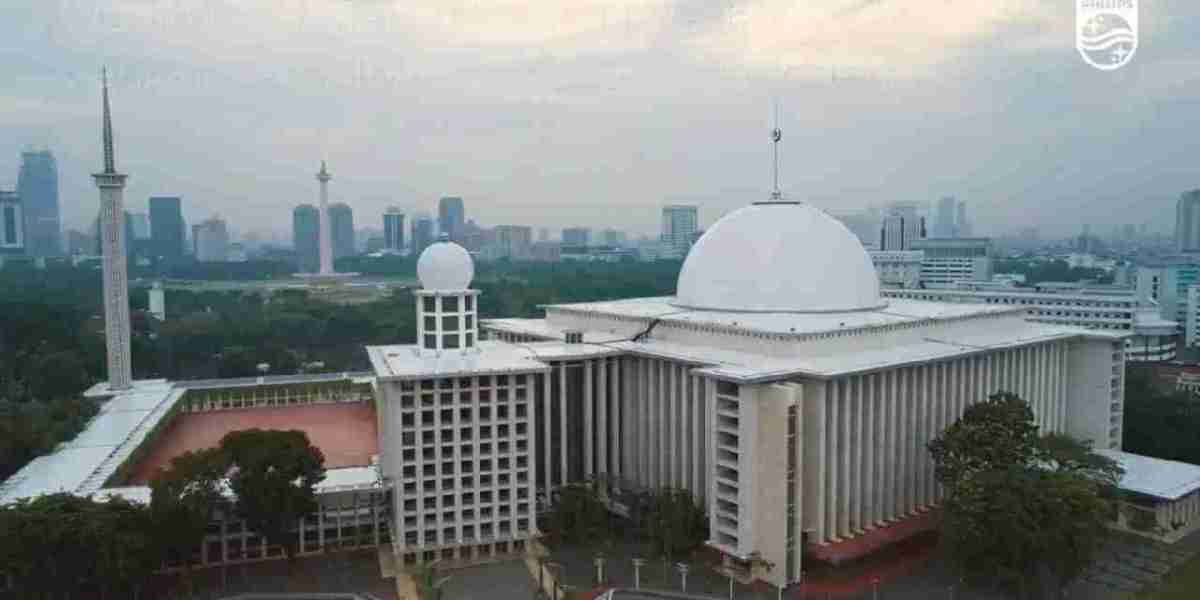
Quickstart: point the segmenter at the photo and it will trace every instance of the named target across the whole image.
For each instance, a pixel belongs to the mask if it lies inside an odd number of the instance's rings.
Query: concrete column
[[[692,403],[689,368],[687,365],[682,365],[679,372],[680,398],[679,438],[681,461],[680,486],[693,494],[698,495],[699,491],[692,476],[693,470],[692,466],[697,457],[692,453],[691,439],[695,434],[695,429],[692,425]]]
[[[651,359],[642,357],[639,361],[639,375],[641,392],[638,399],[639,405],[638,409],[640,417],[638,424],[640,442],[638,450],[639,458],[639,484],[650,488],[653,484],[651,469],[652,461],[651,430],[652,426],[650,405],[652,376]]]
[[[567,363],[563,361],[560,365],[560,448],[560,465],[561,469],[560,484],[564,485],[569,481],[568,460],[568,454],[569,438],[567,429],[569,405],[578,400],[569,397],[567,382]]]
[[[553,366],[552,368],[542,374],[543,397],[542,402],[542,433],[543,465],[544,472],[543,481],[547,501],[549,501],[549,494],[553,487],[552,476],[552,431],[551,427],[552,419],[552,380]]]
[[[597,408],[597,452],[596,469],[597,473],[606,479],[610,471],[608,432],[608,421],[609,405],[608,382],[609,360],[606,356],[597,360],[598,375],[596,404]]]
[[[593,360],[583,360],[583,440],[581,440],[583,448],[583,479],[588,480],[592,479],[594,460],[594,444],[596,440],[595,432],[593,428],[594,414],[593,389],[594,381]]]
[[[703,496],[707,488],[702,470],[704,441],[706,433],[703,423],[703,408],[704,404],[698,377],[694,375],[689,375],[691,395],[689,400],[693,406],[693,418],[691,422],[692,436],[692,475],[693,489],[698,496]]]
[[[610,388],[613,395],[611,402],[611,412],[609,429],[610,435],[611,472],[614,479],[619,482],[623,474],[623,467],[624,437],[625,431],[622,406],[625,398],[622,375],[625,363],[621,356],[612,358],[611,380],[612,379]]]
[[[668,361],[659,359],[656,363],[656,390],[654,402],[655,412],[655,425],[654,432],[656,441],[655,448],[655,487],[663,487],[668,485],[667,473],[668,469],[668,458],[665,454],[667,449],[666,438],[669,431],[667,421],[667,374]]]
[[[715,462],[716,434],[715,421],[716,387],[715,382],[709,380],[704,387],[705,391],[705,402],[704,417],[706,422],[704,430],[707,442],[705,448],[706,455],[705,464],[705,470],[707,493],[706,493],[708,512],[712,514],[716,493]]]
[[[835,457],[836,467],[836,484],[831,492],[830,505],[837,508],[832,512],[836,519],[836,527],[832,528],[837,538],[844,539],[849,537],[850,492],[849,487],[850,477],[849,477],[851,449],[850,442],[850,416],[852,388],[851,378],[842,379],[839,385],[839,397],[834,410],[834,424],[836,432],[834,439],[834,450],[831,454]]]
[[[920,440],[919,450],[921,458],[921,474],[922,478],[921,505],[928,508],[933,502],[933,492],[935,484],[933,476],[932,460],[927,451],[927,444],[933,438],[935,421],[936,398],[935,365],[924,365],[924,396],[922,404],[922,433]]]
[[[665,485],[669,487],[677,487],[676,479],[678,474],[677,463],[679,459],[679,454],[676,435],[677,431],[678,417],[676,398],[678,391],[676,376],[677,366],[673,361],[664,361],[663,366],[664,382],[663,386],[664,394],[663,398],[665,417],[662,429],[665,435],[664,469]]]
[[[860,517],[863,531],[873,529],[877,516],[875,503],[878,485],[878,473],[875,468],[875,461],[878,448],[878,438],[875,426],[879,420],[877,405],[880,383],[880,374],[874,374],[863,376],[866,384],[864,396],[862,423],[862,444],[863,450],[861,494],[863,501]]]

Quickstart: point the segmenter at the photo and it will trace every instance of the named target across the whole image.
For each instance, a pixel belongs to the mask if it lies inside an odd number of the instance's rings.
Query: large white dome
[[[842,223],[808,204],[776,202],[756,204],[736,210],[720,219],[697,241],[686,258],[678,279],[676,304],[682,307],[712,310],[766,312],[843,312],[874,309],[887,305],[881,300],[876,270],[860,241]]]
[[[434,291],[462,291],[468,289],[474,274],[473,260],[465,249],[456,243],[445,241],[439,241],[427,247],[418,258],[417,273],[423,289]]]

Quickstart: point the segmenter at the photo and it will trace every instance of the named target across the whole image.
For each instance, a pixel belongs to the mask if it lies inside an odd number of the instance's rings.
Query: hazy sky
[[[784,139],[780,157],[785,194],[833,210],[954,195],[969,202],[978,230],[990,234],[1033,223],[1048,233],[1074,232],[1086,221],[1102,232],[1113,223],[1150,223],[1165,230],[1180,191],[1200,186],[1200,4],[1192,0],[1140,0],[1140,47],[1131,65],[1105,73],[1084,64],[1074,47],[1073,0],[806,0],[801,1],[659,0],[7,0],[0,3],[0,187],[13,186],[21,148],[48,145],[59,157],[64,222],[75,228],[95,217],[98,196],[88,175],[100,166],[98,70],[106,63],[111,70],[119,168],[131,175],[125,202],[142,211],[150,194],[182,194],[189,223],[219,213],[238,230],[290,231],[290,208],[316,199],[315,171],[324,157],[334,175],[330,195],[353,205],[357,224],[377,226],[386,205],[431,212],[439,195],[463,195],[469,216],[485,224],[584,225],[654,231],[663,202],[696,202],[704,223],[769,193],[771,104],[777,100]]]

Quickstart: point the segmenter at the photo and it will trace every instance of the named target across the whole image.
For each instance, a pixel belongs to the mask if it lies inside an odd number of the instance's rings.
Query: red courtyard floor
[[[134,469],[130,485],[146,484],[159,468],[167,466],[172,458],[185,452],[217,446],[225,434],[237,430],[255,428],[273,430],[299,429],[306,432],[311,442],[324,453],[326,468],[369,465],[372,454],[378,454],[378,443],[376,417],[372,405],[365,403],[346,403],[232,410],[180,414],[155,442],[149,453]]]

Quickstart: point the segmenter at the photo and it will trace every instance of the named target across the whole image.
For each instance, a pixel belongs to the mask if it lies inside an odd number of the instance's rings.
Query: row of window
[[[467,460],[459,460],[457,473],[455,469],[455,463],[451,461],[440,462],[440,470],[438,470],[439,463],[423,464],[421,474],[425,477],[433,477],[449,475],[460,475],[476,473],[487,474],[491,472],[494,466],[501,472],[507,472],[513,464],[511,457],[501,457],[496,459],[494,464],[493,459]],[[417,475],[417,467],[414,463],[403,466],[402,477],[406,479],[415,479]],[[515,464],[518,469],[528,469],[528,454],[521,454],[516,456]],[[458,483],[465,484],[475,484],[472,479],[465,477]]]
[[[436,461],[438,457],[437,449],[431,446],[421,448],[422,461]],[[456,446],[444,444],[440,446],[442,460],[454,459]],[[493,444],[489,442],[483,442],[478,445],[478,457],[487,457],[492,455]],[[495,446],[497,455],[509,455],[512,446],[509,441],[498,441]],[[406,463],[416,463],[416,448],[403,449],[402,461]],[[467,442],[457,448],[463,457],[472,456],[475,452],[475,444]],[[516,440],[515,445],[517,452],[525,452],[528,448],[528,440]]]
[[[459,315],[441,316],[441,330],[446,332],[459,330],[460,320]],[[433,331],[438,329],[438,317],[427,315],[423,318],[425,331]],[[461,321],[463,330],[470,331],[474,329],[474,314],[467,314],[462,317]]]
[[[441,296],[441,312],[459,312],[459,296]],[[423,312],[429,313],[438,311],[437,296],[424,296],[422,300],[423,306]],[[468,312],[474,310],[474,295],[466,295],[463,297],[462,310]]]
[[[422,410],[418,415],[415,411],[402,413],[401,425],[406,427],[448,425],[454,422],[455,410],[451,408],[442,408],[439,413],[434,410]],[[460,423],[485,423],[491,421],[493,416],[493,406],[482,406],[475,407],[469,405],[458,408],[457,413]],[[497,403],[494,413],[497,421],[508,420],[510,413],[510,407],[506,404]],[[526,404],[521,403],[515,405],[513,413],[517,419],[527,417],[528,409]]]
[[[420,482],[420,490],[426,494],[436,494],[440,492],[448,492],[472,490],[484,490],[492,487],[493,474],[478,474],[478,480],[480,484],[478,488],[475,487],[474,475],[461,477],[457,482],[453,476],[444,477],[440,480],[430,479]],[[529,483],[529,475],[527,471],[519,471],[514,474],[503,472],[495,474],[495,482],[500,491],[506,493],[503,488],[515,480],[516,484],[523,486]],[[418,481],[408,480],[402,484],[403,493],[409,497],[416,496],[418,492]],[[469,482],[470,487],[455,487],[464,485]]]
[[[511,385],[524,385],[528,379],[525,373],[520,374],[482,375],[471,377],[423,379],[419,381],[419,387],[423,392],[436,389],[443,390],[468,389],[492,387],[503,387]],[[400,390],[410,392],[416,389],[418,382],[407,380],[400,383]]]
[[[501,517],[508,516],[514,494],[510,489],[503,488],[498,490],[469,491],[458,493],[444,493],[440,495],[426,495],[421,502],[424,511],[437,511],[455,507],[457,503],[463,510],[479,508],[482,518],[489,518],[493,508],[497,509]],[[522,502],[521,507],[528,511],[529,490],[526,485],[516,489],[515,497]],[[404,515],[413,516],[418,510],[418,502],[414,497],[404,500],[403,509]],[[448,522],[457,520],[454,511],[443,512],[443,516]],[[436,513],[431,514],[427,512],[426,517],[438,517]],[[446,492],[453,492],[456,490],[442,490]]]
[[[437,394],[420,394],[420,405],[422,409],[429,408],[442,409],[455,406],[474,405],[476,396],[479,404],[494,404],[498,406],[506,405],[512,399],[518,402],[524,402],[528,393],[525,387],[513,388],[510,394],[510,388],[498,388],[494,390],[488,389],[481,389],[476,392],[471,391],[449,392],[444,392]],[[412,394],[402,394],[400,402],[402,409],[416,409],[416,399]]]
[[[420,432],[421,444],[427,446],[436,443],[439,439],[443,444],[474,440],[473,428],[465,427],[459,430],[457,439],[453,429],[443,429],[439,431],[425,430]],[[493,437],[492,426],[480,426],[478,439],[485,440],[504,438],[510,437],[510,431],[515,431],[515,436],[522,437],[528,435],[528,425],[524,423],[517,423],[515,428],[510,429],[508,425],[498,425]],[[417,440],[417,431],[403,431],[401,434],[402,446],[407,447],[415,447]]]
[[[449,544],[459,542],[472,542],[477,541],[474,526],[463,526],[461,540],[456,527],[443,528],[440,541],[436,530],[426,530],[424,538],[425,545]],[[416,546],[420,543],[419,532],[410,531],[405,534],[405,545]],[[500,521],[497,529],[499,536],[504,537],[511,535],[511,521]],[[522,518],[517,521],[516,531],[520,533],[529,532],[529,518]],[[479,540],[487,540],[493,536],[490,524],[484,524],[489,527],[485,530],[481,527]]]

